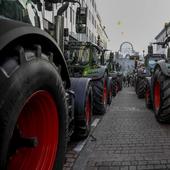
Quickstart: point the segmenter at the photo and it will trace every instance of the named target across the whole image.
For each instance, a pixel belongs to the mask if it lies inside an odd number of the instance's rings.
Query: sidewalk
[[[170,169],[170,125],[159,124],[156,120],[152,111],[146,109],[144,100],[138,99],[135,93],[133,88],[126,88],[113,99],[111,107],[110,107],[100,123],[93,133],[93,136],[98,140],[94,141],[91,137],[80,154],[74,165],[73,170],[130,170],[153,169]]]

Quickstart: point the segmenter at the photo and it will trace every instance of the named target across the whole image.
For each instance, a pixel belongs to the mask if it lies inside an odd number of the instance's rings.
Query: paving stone
[[[97,140],[93,144],[89,141],[83,150],[80,154],[73,167],[73,170],[79,170],[79,167],[85,167],[90,164],[97,168],[109,168],[114,170],[114,168],[119,168],[119,170],[125,169],[129,170],[148,169],[152,170],[157,169],[170,169],[170,125],[166,124],[166,125],[159,124],[156,120],[154,115],[151,110],[146,109],[145,102],[144,100],[138,99],[136,95],[134,95],[134,88],[125,88],[114,98],[112,103],[108,109],[102,120],[93,133]],[[92,163],[87,162],[92,160]]]
[[[129,167],[127,166],[122,166],[121,165],[120,170],[129,170]]]
[[[129,166],[129,170],[137,170],[137,167],[135,166]]]
[[[99,167],[98,170],[110,170],[110,168],[108,167]]]

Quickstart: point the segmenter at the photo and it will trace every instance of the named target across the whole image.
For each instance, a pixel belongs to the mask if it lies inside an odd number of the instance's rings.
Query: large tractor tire
[[[107,89],[107,104],[111,105],[110,104],[112,103],[112,99],[113,87],[113,82],[112,77],[110,77],[108,78]]]
[[[160,122],[170,122],[170,89],[170,78],[164,75],[161,71],[162,70],[157,69],[155,72],[154,76],[153,89],[153,94],[154,92],[153,99],[154,111],[156,119]]]
[[[63,166],[65,154],[66,146],[67,122],[67,107],[64,87],[56,66],[50,61],[48,56],[44,54],[39,49],[31,50],[25,50],[20,46],[16,51],[13,50],[9,50],[9,55],[7,51],[5,56],[0,56],[5,58],[1,60],[0,81],[1,79],[0,88],[0,142],[0,170],[17,170],[21,169],[24,170],[50,170],[54,169],[61,170]]]
[[[146,106],[148,109],[152,109],[153,107],[152,99],[151,92],[151,88],[149,83],[147,80],[147,83],[145,95],[145,100]]]
[[[123,78],[119,77],[117,83],[118,87],[118,91],[121,91],[122,89],[122,79]]]
[[[134,88],[137,95],[137,89],[138,83],[137,79],[138,80],[137,76],[135,76],[134,81]]]
[[[118,80],[114,79],[113,79],[112,83],[113,81],[112,86],[112,93],[113,97],[115,97],[117,93],[117,81]]]
[[[97,80],[93,80],[93,114],[102,115],[106,113],[107,103],[107,80],[106,75],[104,78]]]
[[[91,129],[92,113],[92,100],[93,98],[92,93],[92,89],[90,81],[90,79],[86,78],[72,78],[71,81],[71,88],[75,93],[75,131],[73,137],[77,139],[82,139],[86,138],[89,134]]]
[[[145,97],[146,89],[146,79],[142,77],[138,78],[136,86],[136,91],[138,98],[144,98]]]

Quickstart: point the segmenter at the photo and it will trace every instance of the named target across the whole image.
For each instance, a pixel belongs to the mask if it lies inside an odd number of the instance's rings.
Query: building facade
[[[105,48],[107,48],[108,37],[106,33],[105,28],[102,23],[101,16],[100,18],[99,12],[97,8],[97,4],[95,0],[80,0],[81,6],[83,7],[87,7],[87,25],[86,34],[82,34],[76,33],[76,10],[78,6],[78,4],[71,4],[67,10],[64,14],[65,20],[64,22],[65,28],[68,31],[69,35],[68,39],[72,40],[83,41],[88,41],[99,45]]]
[[[167,35],[170,35],[170,23],[167,24],[167,29],[163,28],[160,32],[155,38],[156,42],[164,42],[166,38]],[[166,54],[166,50],[164,47],[163,49],[161,45],[156,45],[156,51],[157,53]]]

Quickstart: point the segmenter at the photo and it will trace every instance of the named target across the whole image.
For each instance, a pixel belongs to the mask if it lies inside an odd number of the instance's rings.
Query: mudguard
[[[84,118],[85,117],[81,117],[84,115],[82,115],[85,111],[86,97],[88,95],[87,93],[87,89],[90,88],[90,83],[91,79],[89,78],[71,78],[71,88],[69,88],[75,92],[75,120],[80,120]],[[91,101],[92,99],[92,93],[91,95]]]
[[[11,45],[11,46],[15,47],[19,44],[20,45],[29,46],[34,44],[38,44],[42,46],[43,52],[52,52],[54,56],[53,58],[53,62],[57,65],[60,64],[61,66],[61,76],[64,81],[66,81],[66,87],[69,88],[70,86],[70,80],[68,70],[66,63],[66,62],[62,53],[56,42],[49,34],[44,31],[40,30],[40,29],[24,23],[11,20],[5,19],[0,18],[0,52],[1,52],[6,49]]]
[[[112,77],[108,77],[107,88],[108,88],[111,81],[112,81]]]
[[[100,66],[92,69],[90,69],[86,71],[85,69],[85,74],[84,75],[85,77],[89,77],[94,80],[100,79],[104,77],[105,73],[109,74],[108,73],[106,66]]]
[[[154,73],[158,68],[161,69],[162,73],[167,76],[170,77],[170,63],[165,62],[164,60],[160,60],[156,65],[154,69]]]
[[[151,93],[151,99],[153,102],[153,84],[152,77],[146,77],[147,85],[147,87],[148,85]]]
[[[114,79],[116,79],[118,75],[117,72],[109,72],[109,76],[113,78]]]
[[[151,85],[151,77],[146,77],[147,82],[148,80],[149,85]]]

